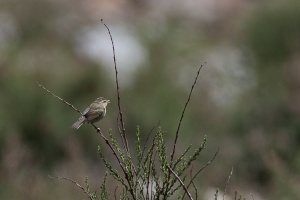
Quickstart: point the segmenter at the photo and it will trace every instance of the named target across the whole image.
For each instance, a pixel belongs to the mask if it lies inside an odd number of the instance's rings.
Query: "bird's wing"
[[[83,113],[82,113],[84,117],[88,112],[89,112],[90,108],[89,106],[88,109],[87,107]]]
[[[94,121],[92,120],[96,119],[100,117],[100,118],[104,117],[102,116],[104,112],[103,109],[104,108],[100,108],[94,109],[90,108],[86,115],[85,114],[86,118],[90,121]]]

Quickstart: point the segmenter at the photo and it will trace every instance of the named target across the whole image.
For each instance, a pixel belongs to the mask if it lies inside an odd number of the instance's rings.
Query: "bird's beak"
[[[110,100],[107,100],[107,103],[110,103]]]

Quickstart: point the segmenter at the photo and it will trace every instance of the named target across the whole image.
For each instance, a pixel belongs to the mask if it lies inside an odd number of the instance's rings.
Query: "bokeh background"
[[[146,136],[150,130],[159,120],[168,145],[172,144],[180,115],[198,68],[202,62],[207,62],[202,71],[186,113],[179,138],[178,153],[190,144],[199,145],[207,134],[207,147],[193,168],[199,168],[211,158],[220,146],[220,152],[213,164],[196,180],[200,198],[214,199],[213,192],[217,188],[224,189],[232,167],[233,174],[227,190],[228,197],[233,196],[235,190],[248,199],[263,199],[300,199],[300,23],[300,3],[296,0],[249,1],[245,0],[188,0],[184,1],[134,0],[129,1],[93,0],[80,1],[62,0],[1,0],[0,8],[0,199],[22,199],[26,200],[45,199],[85,199],[84,193],[70,183],[49,178],[48,175],[69,177],[84,185],[85,176],[89,177],[92,190],[99,188],[104,172],[104,167],[97,154],[97,145],[106,146],[91,127],[85,125],[77,131],[70,129],[71,124],[79,117],[77,113],[39,88],[35,82],[38,81],[56,94],[83,110],[98,96],[103,96],[111,100],[106,118],[99,123],[103,131],[117,133],[117,105],[112,52],[109,35],[99,19],[103,18],[110,28],[115,44],[126,127],[130,143],[134,145],[136,125],[140,126],[142,137]]]

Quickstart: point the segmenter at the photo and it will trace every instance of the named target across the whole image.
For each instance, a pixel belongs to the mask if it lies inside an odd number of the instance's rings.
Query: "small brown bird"
[[[72,128],[76,129],[80,128],[81,125],[87,122],[89,122],[93,124],[101,120],[106,114],[106,108],[108,104],[109,102],[110,104],[110,100],[106,100],[105,98],[101,97],[99,97],[84,111],[82,116],[72,125]]]

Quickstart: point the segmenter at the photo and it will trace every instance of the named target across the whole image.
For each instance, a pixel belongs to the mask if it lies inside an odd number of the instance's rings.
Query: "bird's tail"
[[[79,118],[78,121],[75,122],[72,126],[73,129],[77,129],[81,127],[80,126],[86,121],[86,118],[82,116],[82,117]]]

